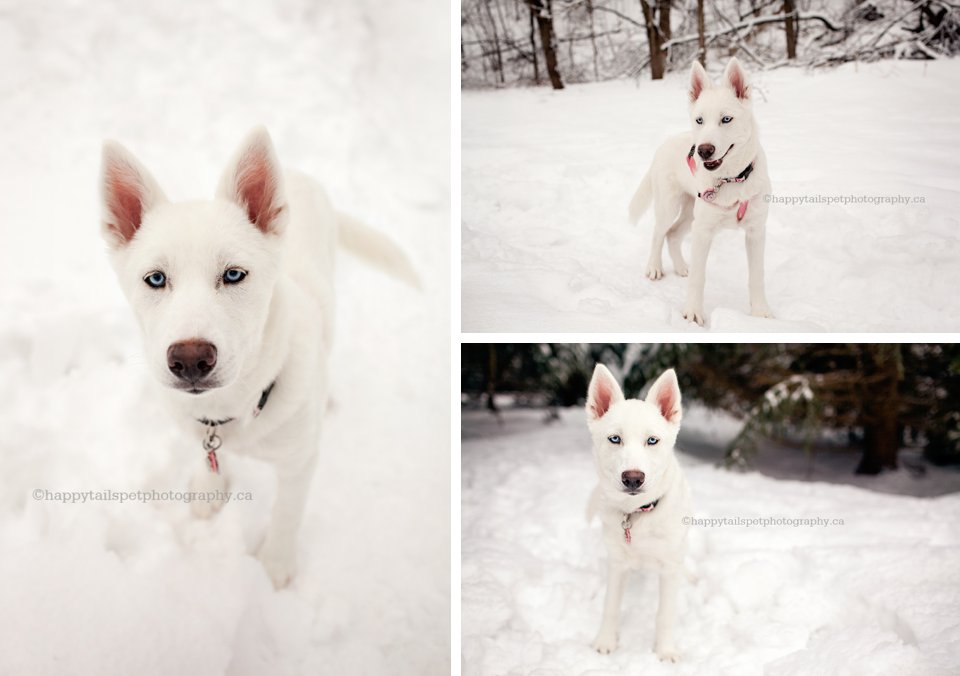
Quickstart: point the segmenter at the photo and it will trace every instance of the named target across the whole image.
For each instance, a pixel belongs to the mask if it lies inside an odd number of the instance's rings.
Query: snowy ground
[[[755,110],[770,165],[774,194],[782,196],[822,195],[919,196],[926,204],[771,205],[767,241],[767,295],[778,320],[749,318],[743,236],[726,230],[714,242],[708,265],[705,297],[708,331],[957,331],[960,327],[960,300],[954,290],[960,285],[960,233],[956,113],[960,103],[960,60],[931,63],[885,62],[812,73],[787,68],[757,75],[754,82]],[[666,278],[654,283],[643,276],[653,228],[650,211],[635,229],[626,225],[626,207],[656,148],[669,135],[687,128],[686,77],[677,73],[660,82],[615,82],[572,86],[558,93],[545,88],[462,92],[462,318],[464,331],[700,331],[680,315],[687,282],[674,274],[668,261]]]
[[[0,234],[0,580],[0,674],[158,674],[441,674],[449,670],[449,423],[442,414],[449,410],[449,8],[444,3],[286,0],[276,3],[68,2],[5,3],[0,13],[0,149]],[[210,523],[193,520],[185,503],[65,504],[34,501],[32,490],[184,490],[198,449],[179,442],[148,392],[137,331],[116,285],[99,237],[96,178],[102,137],[118,138],[144,161],[174,200],[211,196],[222,166],[246,130],[261,121],[270,129],[283,162],[304,169],[325,183],[337,205],[386,231],[408,251],[422,270],[425,290],[421,295],[344,256],[341,263],[338,340],[332,360],[333,401],[302,533],[299,576],[290,589],[275,593],[252,553],[263,534],[275,490],[268,466],[233,458],[235,489],[251,491],[253,502],[230,504]]]
[[[590,644],[598,628],[603,600],[603,547],[598,523],[587,524],[584,511],[595,477],[583,412],[563,410],[561,420],[545,426],[543,411],[507,411],[500,425],[486,412],[463,413],[462,490],[462,661],[465,674],[700,674],[790,676],[837,673],[860,676],[953,674],[960,659],[960,585],[955,574],[960,564],[960,473],[939,470],[932,493],[949,486],[953,492],[939,497],[907,497],[836,484],[771,479],[757,472],[739,473],[716,469],[714,462],[683,454],[680,459],[693,490],[695,518],[743,517],[843,519],[843,526],[691,527],[689,564],[700,580],[682,588],[677,643],[685,658],[677,665],[662,665],[652,652],[656,577],[635,572],[625,592],[620,649],[607,657],[593,652]],[[679,445],[691,444],[705,458],[710,438],[716,459],[732,429],[702,415],[689,415]],[[907,493],[906,484],[921,481],[899,472],[886,481],[886,489]]]

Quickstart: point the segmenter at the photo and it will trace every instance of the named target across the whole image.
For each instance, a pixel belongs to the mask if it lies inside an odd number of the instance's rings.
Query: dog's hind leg
[[[602,654],[607,654],[615,650],[618,644],[621,604],[625,579],[627,570],[611,561],[608,565],[608,580],[601,627],[593,644],[593,649]]]
[[[669,252],[674,264],[675,270],[680,277],[686,277],[689,273],[689,269],[683,257],[682,250],[682,241],[691,230],[693,219],[693,210],[694,200],[687,196],[683,196],[680,208],[680,212],[667,234],[667,243]]]
[[[680,659],[673,639],[673,632],[677,611],[677,600],[680,576],[677,570],[660,572],[659,605],[656,618],[655,641],[655,652],[662,661],[676,662]]]
[[[647,266],[646,276],[652,280],[657,280],[663,277],[662,252],[664,241],[677,216],[680,206],[679,195],[671,191],[660,190],[654,201],[654,208],[655,224],[650,254]]]

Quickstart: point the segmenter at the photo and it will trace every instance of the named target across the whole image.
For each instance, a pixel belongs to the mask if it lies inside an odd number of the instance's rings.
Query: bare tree
[[[792,60],[796,58],[798,23],[796,19],[797,14],[796,7],[794,0],[784,0],[783,6],[783,10],[785,14],[785,26],[786,42],[787,58]]]
[[[505,83],[503,67],[503,60],[499,34],[497,24],[497,20],[495,19],[491,10],[491,2],[488,1],[484,5],[490,24],[492,32],[494,46],[495,66],[501,84]]]
[[[594,17],[594,9],[592,0],[586,0],[586,5],[589,19],[590,37],[593,53],[593,58],[594,80],[600,80],[598,63],[599,57],[599,53],[597,44]]]
[[[666,61],[666,54],[663,46],[670,38],[670,0],[657,0],[655,10],[647,0],[639,0],[642,10],[646,27],[650,57],[651,76],[653,80],[662,79],[665,71]]]
[[[704,5],[704,0],[697,0],[697,18],[698,40],[698,59],[702,66],[706,68],[706,53],[705,30]]]
[[[553,20],[551,0],[526,0],[535,16],[539,29],[541,43],[548,74],[553,88],[558,90],[564,87],[559,71],[556,50],[556,43]]]
[[[900,407],[899,385],[903,377],[903,364],[900,346],[893,344],[873,344],[861,346],[859,358],[864,376],[861,389],[862,405],[860,416],[864,432],[864,453],[856,470],[856,474],[879,474],[883,469],[897,469],[897,455],[900,445],[898,418]]]
[[[536,18],[534,9],[531,5],[529,8],[529,37],[533,66],[535,84],[540,85],[540,80],[539,65],[538,61],[536,43]]]

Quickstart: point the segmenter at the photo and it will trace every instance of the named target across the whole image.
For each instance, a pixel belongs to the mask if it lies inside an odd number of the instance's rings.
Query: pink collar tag
[[[737,211],[737,221],[741,221],[744,217],[747,210],[749,204],[749,200],[742,200],[739,204]]]
[[[212,424],[208,426],[203,442],[203,447],[206,452],[206,458],[208,467],[211,472],[218,474],[220,473],[218,459],[216,453],[220,446],[222,441],[217,432],[217,424]]]

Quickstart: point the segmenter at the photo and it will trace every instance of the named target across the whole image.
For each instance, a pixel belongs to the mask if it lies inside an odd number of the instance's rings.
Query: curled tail
[[[345,249],[386,273],[418,289],[422,288],[420,280],[410,260],[400,247],[384,235],[357,219],[341,212],[337,212],[337,217],[340,243]]]
[[[652,188],[652,181],[650,171],[648,171],[643,178],[632,198],[629,207],[628,216],[630,224],[635,225],[640,218],[650,205],[653,193]]]

